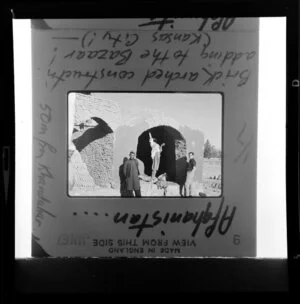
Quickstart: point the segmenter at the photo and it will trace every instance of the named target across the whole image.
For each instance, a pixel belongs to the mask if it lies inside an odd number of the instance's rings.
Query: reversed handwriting
[[[247,124],[248,123],[244,122],[243,126],[240,132],[239,132],[237,136],[237,140],[241,147],[241,149],[237,155],[234,160],[234,162],[238,162],[242,157],[243,159],[242,161],[244,165],[247,161],[249,154],[249,152],[248,151],[253,139],[253,134],[250,138],[245,134],[247,129]]]
[[[185,80],[189,82],[193,82],[197,80],[199,76],[199,72],[179,72],[171,71],[167,70],[165,71],[161,69],[157,69],[153,70],[147,69],[147,70],[143,79],[142,78],[141,86],[143,86],[150,80],[160,80],[160,79],[164,81],[164,87],[167,88],[171,82],[178,80],[184,81]]]
[[[37,206],[35,218],[35,221],[39,227],[42,226],[43,218],[44,220],[44,215],[47,215],[53,218],[56,218],[56,215],[45,208],[40,206]]]
[[[231,78],[233,79],[237,79],[237,87],[241,87],[245,85],[248,81],[250,77],[251,73],[249,69],[232,71],[234,70],[228,69],[227,71],[219,70],[212,70],[208,68],[203,67],[202,69],[205,73],[207,77],[203,83],[203,85],[205,85],[209,86],[215,83],[216,81],[227,80]]]
[[[157,31],[152,34],[152,43],[159,43],[163,42],[167,44],[178,42],[185,43],[189,45],[193,45],[198,44],[201,42],[202,37],[202,33],[194,32],[190,33],[166,32],[157,32]]]
[[[37,198],[37,205],[35,215],[35,220],[39,228],[42,224],[45,215],[47,215],[53,218],[57,218],[55,217],[57,216],[48,210],[48,205],[52,203],[51,202],[47,197],[45,193],[45,189],[47,185],[48,180],[50,180],[54,179],[54,177],[49,166],[47,166],[41,163],[38,163],[38,173],[37,177],[38,185],[36,194]]]
[[[54,53],[52,58],[48,66],[51,66],[54,62],[56,58],[57,53],[56,55],[56,53],[58,49],[56,46],[53,50]]]
[[[224,197],[220,200],[220,204],[216,212],[211,211],[212,203],[208,202],[206,206],[201,211],[191,212],[187,211],[183,213],[170,213],[168,212],[164,214],[159,210],[154,211],[152,214],[147,213],[143,215],[139,214],[133,214],[117,212],[113,218],[114,224],[129,224],[128,229],[131,230],[136,230],[136,237],[140,237],[145,229],[151,229],[161,224],[168,224],[179,223],[183,224],[192,223],[194,226],[191,232],[192,237],[196,236],[201,225],[207,225],[204,231],[204,235],[209,239],[217,230],[220,235],[225,235],[231,227],[237,208],[236,205],[230,208],[227,204],[224,210]]]
[[[48,128],[48,124],[51,122],[52,118],[52,110],[50,106],[46,104],[40,104],[40,108],[43,112],[40,115],[40,122],[41,122],[39,134],[44,134],[47,132]]]
[[[199,19],[199,24],[198,31],[226,31],[230,29],[235,22],[237,18],[230,18],[219,17],[215,18],[196,18]],[[151,27],[155,26],[159,31],[169,29],[173,29],[177,18],[150,18],[150,21],[145,23],[140,24],[139,27]]]
[[[134,71],[120,70],[114,70],[102,68],[103,69],[90,71],[88,70],[83,71],[81,70],[63,70],[59,72],[52,70],[48,69],[48,77],[53,80],[53,84],[51,90],[54,90],[60,84],[70,79],[79,80],[86,80],[84,85],[84,89],[88,89],[92,84],[95,80],[109,79],[113,79],[128,80],[132,79],[135,75]]]
[[[120,50],[101,49],[85,50],[77,50],[73,49],[75,50],[70,51],[64,55],[64,59],[72,60],[73,59],[78,60],[78,61],[87,59],[90,60],[108,60],[113,61],[114,65],[118,66],[127,64],[131,57],[133,53],[134,52],[130,49]]]
[[[38,143],[39,152],[38,153],[36,156],[36,158],[41,158],[44,154],[47,149],[51,152],[54,153],[58,152],[57,151],[55,147],[47,142],[37,137],[34,137],[34,138]]]
[[[52,37],[52,39],[61,40],[79,40],[79,37]]]
[[[79,39],[78,45],[63,52],[59,52],[57,47],[53,48],[52,56],[49,62],[45,81],[46,87],[52,91],[62,84],[77,79],[82,85],[82,90],[90,89],[97,82],[102,80],[111,81],[119,80],[126,81],[139,77],[141,87],[153,81],[166,88],[175,82],[194,82],[200,79],[202,86],[212,86],[217,85],[223,87],[230,84],[241,88],[247,84],[251,76],[251,62],[256,56],[256,50],[227,50],[214,48],[214,37],[212,33],[208,34],[205,29],[214,31],[223,30],[228,30],[236,18],[199,18],[201,25],[198,31],[161,31],[167,25],[173,24],[174,20],[166,18],[153,18],[149,22],[138,25],[141,27],[152,26],[150,34],[142,36],[138,31],[107,30],[103,31],[91,30],[85,31]],[[183,69],[191,59],[191,54],[197,54],[199,60],[193,60],[192,70]],[[39,134],[44,134],[47,130],[47,125],[44,121]],[[139,65],[137,71],[127,69],[132,63]],[[59,55],[64,64],[55,64]],[[98,49],[99,44],[106,47]],[[182,47],[176,49],[176,44]],[[158,28],[153,31],[153,26]],[[82,61],[82,68],[79,62]],[[138,43],[139,48],[135,48]],[[147,45],[146,49],[142,45]],[[92,64],[87,63],[92,60]]]
[[[131,47],[138,42],[139,38],[139,35],[136,33],[126,33],[126,35],[122,33],[114,33],[110,31],[108,31],[103,35],[102,39],[103,41],[105,40],[109,40],[107,41],[112,42],[112,47],[114,48],[119,44],[123,44],[127,47]]]
[[[244,145],[244,142],[241,138],[245,131],[247,126],[247,124],[245,121],[244,124],[240,132],[237,137],[237,141],[242,145]]]
[[[147,49],[140,54],[140,59],[151,59],[151,65],[159,64],[160,66],[167,61],[175,59],[173,60],[177,61],[177,66],[181,66],[184,61],[188,58],[189,50],[189,48],[188,48],[184,50],[178,50],[174,51],[167,49],[163,51],[160,50],[156,48],[152,50],[148,49]]]
[[[50,167],[40,163],[38,163],[38,184],[41,185],[45,186],[47,181],[47,177],[48,179],[52,179],[54,178],[52,173]]]
[[[245,144],[244,144],[242,149],[238,154],[236,158],[235,157],[234,162],[238,162],[240,158],[244,156],[243,161],[244,165],[245,164],[247,160],[249,155],[248,150],[250,145],[251,145],[253,138],[253,136],[251,136],[250,140]]]
[[[203,19],[198,30],[201,31],[202,31],[206,28],[206,30],[219,31],[219,30],[223,31],[227,31],[234,23],[236,19],[237,18],[201,18]],[[209,25],[211,27],[207,28]]]
[[[151,21],[149,22],[143,23],[137,26],[141,27],[156,26],[158,26],[157,30],[161,30],[167,25],[169,25],[173,29],[174,19],[166,18],[150,18]]]

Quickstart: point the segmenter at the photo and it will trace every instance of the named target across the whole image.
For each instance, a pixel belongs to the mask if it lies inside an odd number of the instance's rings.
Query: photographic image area
[[[68,100],[68,196],[126,197],[184,197],[189,198],[198,197],[218,197],[222,195],[222,95],[218,93],[162,93],[84,92],[69,92]]]

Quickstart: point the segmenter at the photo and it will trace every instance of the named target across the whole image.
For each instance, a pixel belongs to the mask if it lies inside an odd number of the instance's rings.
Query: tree
[[[220,158],[222,157],[222,153],[221,150],[217,149],[214,145],[212,145],[208,139],[207,139],[204,145],[204,158],[209,158],[207,159],[214,158]]]
[[[207,139],[204,145],[204,158],[208,158],[208,160],[211,156],[211,153],[212,147],[209,140]]]
[[[210,157],[212,158],[216,158],[217,156],[217,150],[214,145],[211,146]]]

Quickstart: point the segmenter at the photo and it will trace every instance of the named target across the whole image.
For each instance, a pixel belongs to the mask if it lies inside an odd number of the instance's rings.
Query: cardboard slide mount
[[[254,257],[256,253],[256,169],[258,50],[258,19],[250,18],[244,20],[236,18],[228,30],[214,30],[210,27],[201,31],[196,19],[175,19],[173,28],[158,30],[152,27],[139,27],[150,20],[97,20],[79,21],[45,20],[46,28],[32,27],[33,123],[34,140],[33,171],[33,237],[45,254],[54,257],[217,257]],[[221,197],[167,198],[70,197],[67,190],[68,178],[68,117],[68,93],[79,92],[143,92],[214,93],[222,95],[223,108],[222,143],[222,193]],[[102,60],[92,58],[98,50],[109,51],[125,50],[132,56],[124,65],[116,65],[116,60],[106,58]],[[168,221],[155,225],[154,211],[163,216],[170,214],[191,214],[189,219],[172,223]],[[167,50],[169,58],[160,66],[159,61],[152,64],[154,51],[163,55]],[[123,222],[116,222],[116,214],[123,215],[127,213],[129,217]],[[138,229],[129,227],[142,224],[153,226],[144,228],[138,237]],[[116,77],[108,76],[108,70],[118,73]],[[188,55],[180,66],[179,63],[186,51]],[[174,78],[165,86],[169,76]],[[192,235],[198,221],[199,228]],[[200,219],[201,214],[206,214],[205,218]],[[135,75],[128,77],[130,71]]]

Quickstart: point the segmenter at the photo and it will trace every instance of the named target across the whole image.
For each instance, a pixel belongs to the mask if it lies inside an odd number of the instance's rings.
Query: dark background
[[[257,292],[277,295],[279,293],[299,295],[300,255],[299,222],[299,200],[298,179],[299,166],[298,161],[298,128],[298,107],[299,89],[291,86],[292,80],[299,79],[298,41],[299,19],[299,0],[279,1],[233,0],[158,1],[148,1],[103,1],[95,3],[89,2],[65,2],[4,1],[1,5],[1,53],[4,69],[2,83],[4,87],[1,103],[2,147],[9,147],[9,153],[4,154],[6,163],[1,162],[2,169],[6,166],[9,170],[8,200],[2,195],[1,230],[1,303],[19,302],[26,299],[42,303],[62,299],[69,303],[75,299],[85,301],[92,297],[99,302],[103,298],[98,294],[122,292],[168,292],[172,293],[185,292]],[[14,97],[12,31],[12,15],[16,18],[67,18],[140,17],[228,17],[287,16],[287,168],[287,206],[288,240],[288,259],[279,260],[275,259],[149,259],[138,260],[126,259],[60,259],[54,258],[14,259],[14,158]],[[142,301],[144,297],[131,297]],[[156,302],[157,296],[149,299]],[[34,238],[32,246],[36,246]],[[202,299],[198,295],[197,302]],[[2,194],[5,189],[2,184]]]

